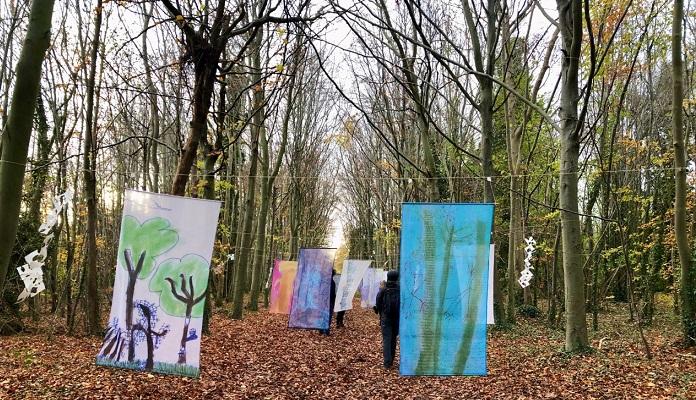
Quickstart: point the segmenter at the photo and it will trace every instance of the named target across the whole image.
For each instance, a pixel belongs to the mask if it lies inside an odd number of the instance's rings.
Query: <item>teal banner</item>
[[[493,222],[494,204],[483,204],[403,203],[402,208],[402,218],[400,272],[401,299],[400,320],[400,374],[405,375],[486,375],[486,339],[488,272],[491,227]]]

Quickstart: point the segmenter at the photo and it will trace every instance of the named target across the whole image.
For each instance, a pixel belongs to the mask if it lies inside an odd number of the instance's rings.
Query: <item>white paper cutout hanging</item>
[[[61,211],[67,208],[73,197],[73,191],[69,188],[65,193],[55,196],[53,200],[53,208],[48,214],[45,221],[39,228],[39,233],[45,236],[41,249],[33,251],[25,256],[25,264],[17,268],[19,275],[23,282],[25,287],[18,297],[17,301],[18,303],[29,297],[33,297],[45,289],[45,285],[43,279],[43,273],[42,268],[46,261],[48,247],[54,236],[54,233],[49,233],[59,220]]]
[[[535,248],[536,242],[531,235],[530,237],[525,239],[526,244],[525,251],[525,257],[524,261],[525,267],[521,272],[521,275],[518,281],[521,287],[524,288],[528,287],[533,276],[531,271],[533,268],[531,265],[531,261]]]
[[[687,169],[686,167],[687,174],[686,178],[687,182],[692,188],[696,188],[696,164],[693,160],[689,160],[687,164]]]

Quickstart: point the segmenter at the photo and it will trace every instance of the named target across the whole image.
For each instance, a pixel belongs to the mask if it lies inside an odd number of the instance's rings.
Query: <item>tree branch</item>
[[[167,277],[165,279],[170,285],[172,294],[173,294],[176,299],[184,303],[188,303],[188,299],[182,296],[177,292],[174,281],[171,278]]]
[[[144,260],[146,255],[146,251],[143,251],[140,256],[138,260],[138,262],[134,272],[136,276],[140,273],[142,269],[144,264]]]
[[[132,253],[131,249],[125,249],[124,252],[124,257],[126,264],[127,269],[129,274],[132,274],[134,270],[133,268]]]
[[[180,274],[181,282],[181,290],[183,294],[187,299],[187,303],[190,300],[192,296],[191,295],[186,288],[186,283],[184,273]]]

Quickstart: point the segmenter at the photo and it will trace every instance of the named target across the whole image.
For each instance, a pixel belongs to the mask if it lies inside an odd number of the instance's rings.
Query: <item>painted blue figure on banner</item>
[[[304,248],[299,251],[297,272],[295,279],[288,326],[292,328],[300,328],[326,330],[329,328],[331,314],[330,303],[333,263],[336,249],[320,248]]]

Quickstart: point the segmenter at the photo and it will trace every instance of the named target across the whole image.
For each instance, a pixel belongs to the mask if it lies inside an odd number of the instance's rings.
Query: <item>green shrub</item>
[[[535,306],[533,305],[528,304],[524,304],[517,307],[517,314],[524,317],[529,318],[536,318],[540,316],[541,314],[540,310]]]

